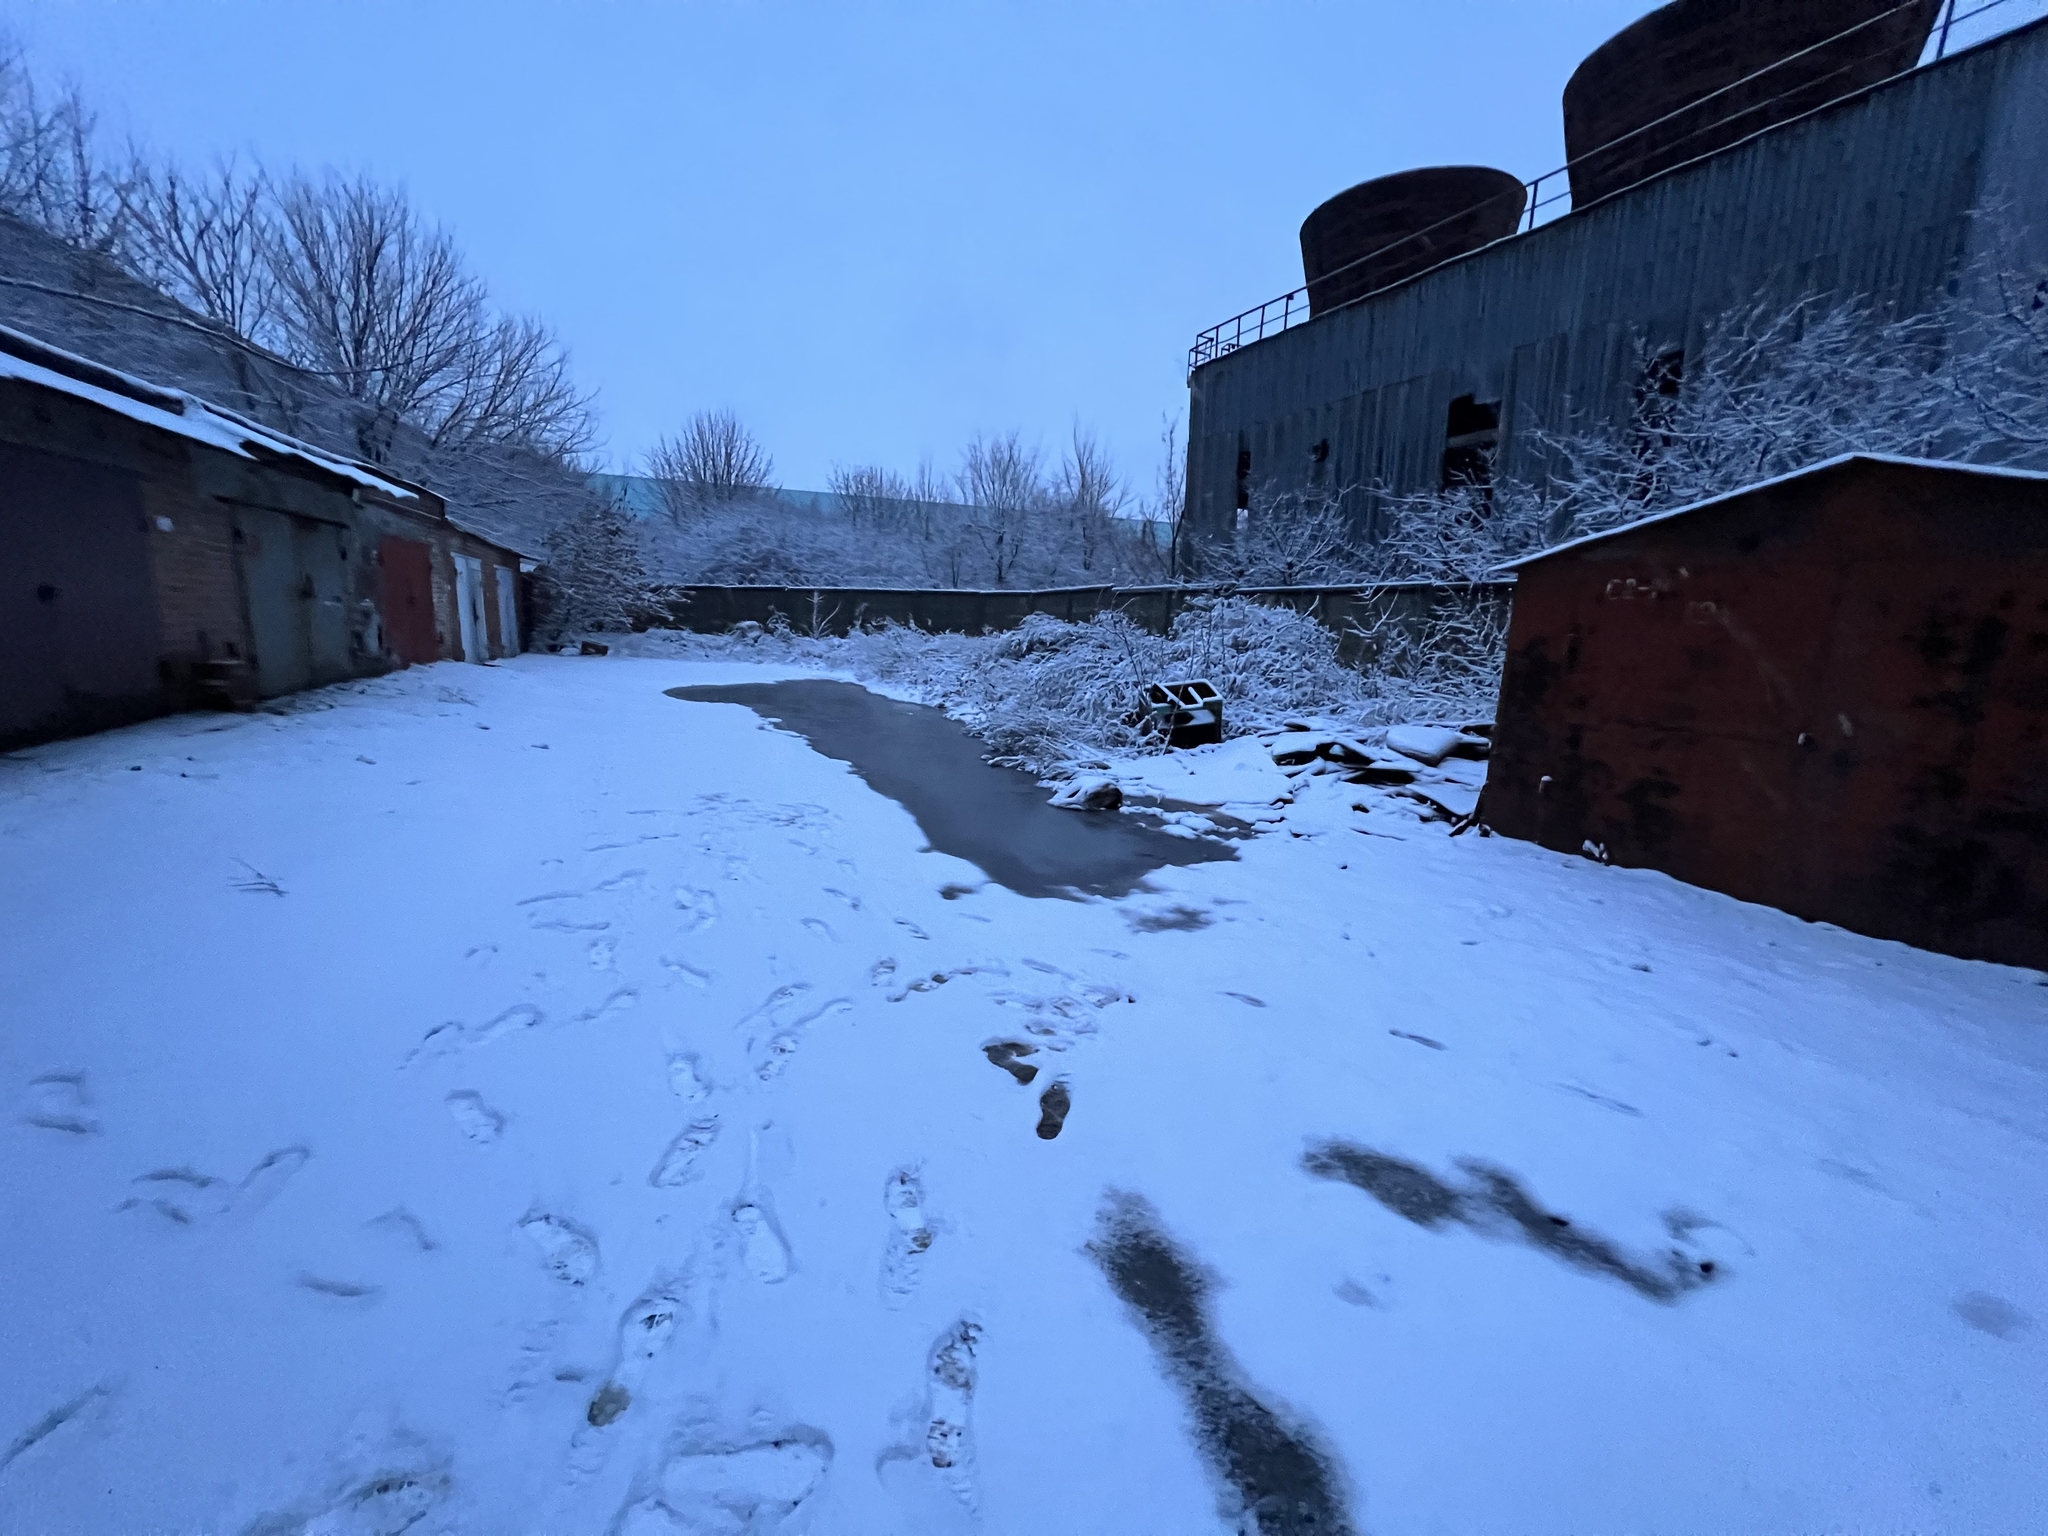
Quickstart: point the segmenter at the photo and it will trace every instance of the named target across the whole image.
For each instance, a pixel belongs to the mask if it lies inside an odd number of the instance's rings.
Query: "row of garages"
[[[197,706],[238,705],[415,663],[454,659],[482,662],[521,649],[520,555],[451,522],[440,498],[374,468],[323,452],[177,391],[166,390],[0,326],[0,675],[0,751]]]

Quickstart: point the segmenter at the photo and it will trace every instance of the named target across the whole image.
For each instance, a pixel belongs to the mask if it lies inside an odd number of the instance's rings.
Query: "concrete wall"
[[[692,586],[664,588],[666,603],[643,616],[645,627],[724,633],[740,622],[767,624],[780,617],[802,633],[843,635],[858,627],[887,621],[939,632],[981,634],[1015,629],[1027,615],[1036,613],[1082,623],[1104,612],[1120,611],[1142,629],[1163,635],[1190,600],[1211,594],[1202,589],[1183,587],[1094,587],[1023,591]],[[1237,596],[1292,609],[1317,619],[1340,635],[1340,657],[1354,665],[1368,662],[1375,648],[1369,634],[1384,622],[1419,630],[1446,598],[1485,606],[1497,612],[1504,625],[1513,590],[1510,581],[1463,585],[1395,583],[1369,587],[1308,587],[1236,590]]]
[[[1433,487],[1441,474],[1449,402],[1464,395],[1501,404],[1500,473],[1521,477],[1541,469],[1515,440],[1525,419],[1562,427],[1574,412],[1615,420],[1631,411],[1647,351],[1697,350],[1704,326],[1732,309],[1819,292],[1872,298],[1922,312],[1987,244],[2048,257],[2048,22],[2043,20],[1423,275],[1372,298],[1204,364],[1190,378],[1189,523],[1198,536],[1222,533],[1235,514],[1242,453],[1252,486],[1389,487],[1398,493]],[[2002,209],[2002,228],[1969,218],[1981,206]],[[1369,530],[1378,509],[1363,495],[1354,504]]]

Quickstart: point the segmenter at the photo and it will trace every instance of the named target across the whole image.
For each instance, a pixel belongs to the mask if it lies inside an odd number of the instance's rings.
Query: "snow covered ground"
[[[1295,794],[1249,742],[1120,769],[1174,799],[1216,798],[1265,829],[1228,862],[1164,869],[1126,900],[1027,900],[932,852],[905,811],[746,709],[666,699],[671,685],[764,680],[764,668],[621,657],[439,666],[316,695],[285,716],[187,717],[0,759],[0,1086],[6,1090],[0,1528],[10,1532],[999,1533],[2025,1531],[2048,1509],[2048,992],[2041,977],[1867,940],[1642,874],[1446,829],[1423,805],[1316,776]],[[1055,1081],[1071,1106],[1055,1140],[1037,1135]]]

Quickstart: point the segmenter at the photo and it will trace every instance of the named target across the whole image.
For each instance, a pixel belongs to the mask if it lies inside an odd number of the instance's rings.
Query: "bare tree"
[[[751,498],[772,488],[773,460],[731,410],[698,411],[678,433],[661,438],[646,457],[647,474],[659,484],[665,507],[672,519],[679,524],[708,509]]]
[[[1033,526],[1044,510],[1048,497],[1039,450],[1025,446],[1016,432],[992,436],[977,435],[964,451],[956,482],[962,501],[974,510],[969,527],[980,548],[989,583],[998,589],[1013,583],[1032,541]]]
[[[1146,520],[1146,535],[1152,559],[1161,575],[1169,582],[1181,581],[1187,561],[1186,541],[1186,454],[1179,440],[1180,417],[1176,414],[1162,417],[1161,459],[1156,478],[1156,498]],[[1163,530],[1163,549],[1157,547],[1155,529]]]
[[[18,216],[77,248],[118,255],[125,230],[122,181],[100,160],[95,117],[74,85],[47,99],[40,90],[17,43],[0,34],[0,209]]]
[[[905,513],[912,498],[910,484],[893,471],[874,466],[858,466],[851,468],[835,468],[829,477],[828,488],[834,497],[839,511],[854,529],[898,529],[906,522]]]
[[[380,460],[388,450],[390,428],[399,421],[439,424],[446,416],[466,355],[484,321],[485,294],[481,283],[466,272],[450,237],[419,218],[403,195],[361,178],[346,180],[330,175],[321,181],[295,175],[279,192],[279,228],[273,256],[281,298],[280,329],[292,358],[327,373],[352,397],[372,409],[361,451]]]
[[[1093,434],[1076,423],[1055,481],[1048,489],[1065,529],[1064,552],[1083,582],[1116,575],[1118,564],[1118,521],[1130,500],[1129,492],[1109,457]]]
[[[292,360],[326,375],[367,408],[359,449],[377,461],[390,451],[393,427],[402,422],[423,431],[432,447],[516,446],[563,459],[585,450],[592,432],[588,397],[574,390],[564,349],[539,321],[493,314],[483,283],[468,272],[447,231],[427,224],[401,191],[331,175],[319,180],[294,175],[276,194],[275,238],[270,243],[281,345]]]
[[[279,295],[274,258],[279,248],[272,189],[260,166],[245,170],[232,158],[221,161],[205,177],[189,175],[173,162],[153,165],[138,157],[125,191],[131,265],[158,288],[239,335],[260,342],[275,339]]]

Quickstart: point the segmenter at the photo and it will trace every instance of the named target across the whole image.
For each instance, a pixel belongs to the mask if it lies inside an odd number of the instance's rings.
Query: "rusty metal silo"
[[[1673,0],[1615,35],[1582,62],[1564,89],[1563,113],[1573,204],[1580,207],[1668,168],[1684,163],[1910,68],[1918,61],[1944,0]]]
[[[1311,315],[1322,313],[1515,232],[1523,211],[1527,190],[1517,178],[1503,171],[1479,166],[1424,167],[1378,178],[1343,191],[1317,207],[1301,225],[1300,240]]]

